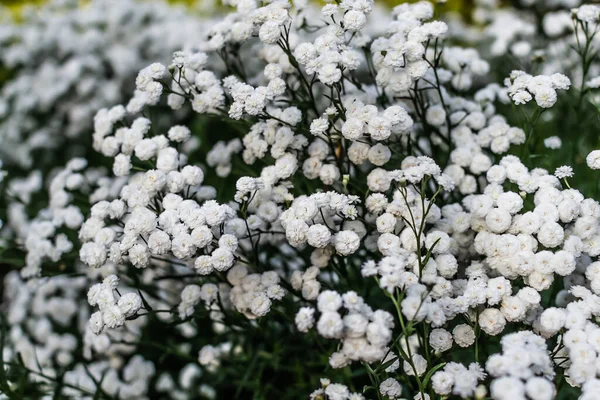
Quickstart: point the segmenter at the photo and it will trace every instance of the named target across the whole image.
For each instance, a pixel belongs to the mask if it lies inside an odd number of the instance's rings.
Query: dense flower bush
[[[6,163],[15,163],[27,169],[40,168],[43,161],[56,165],[55,152],[71,140],[81,147],[88,142],[80,137],[89,133],[94,115],[98,109],[122,101],[133,88],[131,81],[140,68],[153,61],[168,60],[170,53],[187,46],[191,36],[200,34],[202,27],[195,18],[186,15],[183,9],[172,8],[160,2],[110,1],[92,1],[84,7],[79,7],[79,2],[74,0],[55,0],[40,8],[28,8],[23,11],[22,21],[2,24],[0,28],[0,64],[10,77],[2,86],[0,96],[0,154]],[[73,146],[66,156],[85,154],[83,149]]]
[[[493,1],[478,1],[473,11],[458,16],[428,2],[398,4],[391,12],[368,0],[345,0],[320,7],[303,2],[231,0],[228,14],[205,21],[165,7],[130,1],[112,8],[99,0],[81,11],[47,8],[48,15],[2,31],[0,38],[10,46],[3,61],[11,76],[2,86],[0,104],[4,104],[2,150],[11,153],[1,177],[4,227],[0,260],[15,267],[5,276],[1,339],[0,389],[8,398],[45,397],[132,399],[148,398],[367,399],[595,399],[600,388],[600,259],[600,207],[596,174],[600,161],[596,132],[599,74],[597,35],[600,7],[575,1],[521,1],[518,9],[502,8]],[[85,149],[71,159],[47,157],[52,173],[29,166],[38,142],[52,147],[69,141],[80,136]],[[73,29],[88,18],[103,28],[88,33]],[[48,59],[62,51],[77,55],[70,61]],[[23,31],[24,44],[14,44],[15,32]],[[177,46],[168,64],[159,58]],[[28,173],[13,175],[15,162]],[[142,61],[146,64],[132,76],[128,72]],[[140,25],[119,23],[127,15]],[[89,92],[73,89],[89,81]],[[50,79],[52,90],[39,88]],[[59,48],[50,50],[41,37]],[[87,59],[98,68],[83,68]]]

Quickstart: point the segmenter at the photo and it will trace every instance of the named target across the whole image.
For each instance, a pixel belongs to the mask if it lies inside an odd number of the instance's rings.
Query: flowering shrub
[[[179,47],[168,64],[150,61],[135,76],[114,82],[119,91],[135,85],[125,101],[48,98],[50,109],[68,110],[74,102],[97,108],[94,118],[77,122],[55,113],[67,131],[89,138],[89,150],[55,167],[53,175],[34,170],[24,177],[5,175],[4,258],[20,268],[5,274],[0,389],[9,396],[130,399],[149,398],[421,399],[596,399],[600,345],[600,207],[596,183],[585,179],[600,167],[600,152],[589,128],[598,117],[595,89],[600,88],[597,38],[600,7],[571,1],[521,2],[522,11],[498,8],[493,1],[479,1],[468,24],[449,12],[434,20],[434,6],[427,2],[399,4],[390,13],[368,0],[346,0],[320,8],[301,2],[226,1],[233,11],[214,20],[189,22],[201,26],[190,42],[186,36],[174,40]],[[143,19],[162,36],[179,30],[179,13],[165,28]],[[27,116],[7,107],[8,121],[25,130]],[[42,192],[47,200],[41,210],[33,210],[30,201]],[[17,81],[32,85],[43,66]],[[3,87],[3,102],[11,100],[11,81]],[[93,69],[89,78],[96,84],[106,78]],[[4,148],[33,149],[27,140]],[[123,56],[139,47],[127,43],[120,51]],[[131,14],[146,6],[127,2]],[[67,18],[78,23],[79,11]],[[573,149],[567,162],[564,146]]]
[[[76,138],[78,146],[72,146],[66,155],[71,157],[84,154],[94,114],[102,107],[120,102],[134,88],[131,82],[137,71],[151,61],[167,60],[171,52],[186,46],[187,36],[198,34],[201,30],[197,20],[186,15],[182,9],[171,8],[161,2],[109,1],[91,1],[87,6],[79,8],[77,0],[54,0],[39,9],[30,8],[23,11],[23,21],[3,23],[0,29],[0,66],[7,71],[10,78],[1,86],[0,101],[0,154],[6,163],[11,162],[27,169],[40,168],[45,160],[51,167],[66,160],[47,150],[55,150]],[[165,31],[172,33],[163,37]]]

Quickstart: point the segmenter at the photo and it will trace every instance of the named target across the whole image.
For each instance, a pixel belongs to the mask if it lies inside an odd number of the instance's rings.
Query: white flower
[[[251,301],[250,308],[252,313],[258,316],[263,316],[267,314],[270,310],[271,304],[271,300],[264,293],[260,293]]]
[[[411,358],[411,364],[407,361],[403,361],[403,368],[405,373],[409,376],[422,376],[426,372],[427,368],[427,362],[424,357],[419,354],[413,354]]]
[[[289,242],[291,246],[297,247],[305,243],[307,239],[307,235],[309,230],[309,226],[303,221],[299,219],[295,219],[287,223],[286,228],[286,237]]]
[[[556,103],[557,99],[557,93],[553,88],[549,87],[541,87],[536,90],[535,96],[535,100],[538,106],[545,108],[550,108]]]
[[[345,13],[343,18],[344,28],[352,32],[358,31],[364,27],[366,23],[366,16],[362,12],[355,10],[350,10]]]
[[[453,341],[452,336],[449,332],[444,329],[438,329],[431,330],[429,337],[429,342],[432,348],[437,352],[443,352],[449,350],[452,346]]]
[[[337,82],[341,79],[342,75],[341,71],[335,64],[331,63],[327,63],[319,68],[318,73],[318,79],[323,83],[327,85],[331,85]]]
[[[337,292],[330,290],[321,292],[318,297],[318,308],[320,312],[325,312],[329,311],[333,312],[338,310],[342,305],[342,298]]]
[[[300,64],[306,64],[312,59],[316,57],[316,49],[312,43],[301,43],[294,49],[294,55]]]
[[[200,185],[204,179],[204,174],[201,168],[196,166],[187,165],[181,169],[181,175],[187,185],[194,186]]]
[[[446,119],[446,111],[442,105],[435,105],[427,109],[426,116],[426,120],[429,124],[437,127],[441,126],[445,123]]]
[[[334,243],[336,251],[341,255],[347,255],[352,254],[357,251],[360,245],[360,238],[355,232],[346,230],[347,231],[341,231],[336,234],[334,238]]]
[[[391,398],[389,399],[394,399],[399,398],[402,394],[402,388],[399,382],[392,378],[388,378],[382,382],[379,387],[379,391],[382,395]]]
[[[213,238],[212,232],[205,224],[193,229],[190,235],[195,246],[201,248],[207,246],[211,242]]]
[[[125,321],[125,318],[119,307],[115,305],[111,305],[106,307],[102,312],[102,318],[107,328],[115,328],[123,325]]]
[[[346,139],[351,140],[355,140],[361,137],[363,133],[364,129],[364,122],[358,118],[352,117],[347,119],[344,123],[342,127],[342,134]]]
[[[556,136],[552,136],[545,139],[544,140],[544,144],[546,148],[553,149],[557,149],[561,148],[562,144],[562,142],[560,138]]]
[[[497,335],[503,331],[506,324],[506,320],[502,313],[498,309],[492,308],[488,308],[479,314],[479,324],[482,330],[486,333],[492,336]]]
[[[299,331],[304,333],[308,332],[308,330],[312,328],[314,324],[314,314],[315,310],[310,307],[301,307],[295,317],[295,322],[296,326]]]
[[[196,285],[186,285],[182,291],[181,296],[181,301],[189,305],[195,305],[199,302],[201,294],[201,288]]]
[[[310,130],[311,134],[315,135],[319,135],[325,133],[329,127],[329,123],[326,117],[321,117],[312,121],[310,126]]]
[[[327,246],[330,242],[331,234],[330,230],[324,225],[316,224],[309,227],[307,234],[307,238],[308,244],[314,247],[319,248],[323,248]]]
[[[455,327],[452,332],[454,340],[460,347],[469,347],[474,343],[475,339],[475,334],[473,329],[469,325],[465,324],[460,324]]]
[[[326,338],[335,338],[339,337],[342,333],[343,329],[343,322],[341,316],[336,312],[323,312],[317,324],[317,329],[320,335]]]
[[[556,391],[554,386],[551,382],[546,379],[539,377],[533,377],[528,379],[525,387],[525,390],[529,397],[534,400],[549,400],[555,398]]]
[[[104,322],[102,317],[102,313],[101,311],[97,311],[91,315],[89,322],[90,329],[91,329],[93,333],[98,334],[101,332],[104,326]]]
[[[117,176],[124,176],[128,174],[132,167],[132,165],[130,160],[130,156],[123,154],[118,154],[115,158],[113,169],[113,173]]]
[[[148,266],[150,259],[150,255],[148,251],[147,245],[140,243],[134,245],[130,248],[128,253],[130,262],[137,268],[144,268]]]
[[[512,98],[515,104],[518,105],[525,104],[529,102],[532,98],[531,94],[528,92],[523,90],[517,92],[512,95]]]
[[[328,384],[325,388],[325,393],[328,399],[335,400],[344,400],[349,398],[350,393],[348,387],[341,384],[331,383],[333,384]]]
[[[319,172],[319,176],[322,182],[326,185],[332,185],[339,180],[340,176],[340,172],[337,166],[333,164],[327,164],[323,165]]]
[[[185,126],[179,125],[170,128],[167,134],[170,140],[177,142],[183,142],[187,140],[191,137],[191,133],[190,129]]]
[[[118,306],[123,315],[127,317],[135,314],[142,306],[142,301],[140,296],[137,293],[132,292],[124,294],[122,297],[120,297],[117,303]]]
[[[150,252],[157,255],[161,255],[166,254],[170,250],[171,246],[171,242],[170,237],[166,232],[160,230],[156,230],[148,237],[148,245]]]
[[[81,259],[84,263],[93,268],[97,268],[101,267],[104,263],[106,259],[107,255],[104,246],[92,242],[88,242],[83,244],[79,253]]]
[[[578,8],[574,10],[576,12],[577,18],[581,21],[591,23],[597,23],[600,15],[600,8],[596,5],[583,5]]]
[[[177,169],[178,158],[178,154],[177,150],[171,147],[161,149],[158,153],[156,164],[157,168],[158,169],[166,173],[173,170]]]
[[[260,27],[259,33],[259,37],[262,42],[269,44],[275,44],[280,36],[280,28],[278,23],[273,21],[268,21]]]
[[[510,226],[512,219],[510,214],[508,211],[498,208],[490,210],[485,218],[485,221],[491,231],[495,233],[502,233],[506,231]]]
[[[433,390],[440,395],[448,395],[451,393],[455,380],[454,375],[448,372],[444,371],[438,371],[434,373],[431,379],[432,385]]]
[[[594,150],[588,154],[586,158],[586,162],[589,168],[594,169],[600,169],[600,150]]]
[[[213,251],[211,258],[211,261],[214,268],[219,271],[224,271],[228,269],[233,265],[234,261],[234,256],[230,249],[220,247]]]
[[[550,335],[554,335],[556,333],[564,326],[566,319],[566,315],[564,311],[560,309],[551,307],[543,311],[540,317],[540,325],[543,330]]]

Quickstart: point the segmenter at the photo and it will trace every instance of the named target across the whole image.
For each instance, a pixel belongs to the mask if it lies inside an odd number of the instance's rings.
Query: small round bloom
[[[123,315],[127,317],[135,314],[142,306],[142,302],[141,298],[138,294],[134,292],[130,292],[125,294],[119,299],[117,304]]]
[[[391,399],[395,399],[399,398],[402,394],[402,388],[399,382],[393,378],[389,378],[385,380],[380,384],[379,390],[382,395],[387,397]]]
[[[466,324],[459,324],[453,329],[452,334],[455,342],[461,347],[469,347],[474,343],[475,339],[475,335],[474,331],[472,327]]]
[[[569,166],[562,166],[560,167],[559,167],[555,170],[554,175],[559,179],[571,178],[573,175],[573,168]]]
[[[600,150],[594,150],[588,154],[586,158],[586,162],[589,168],[597,170],[598,169],[600,169]]]
[[[364,27],[366,23],[366,18],[365,14],[357,10],[350,10],[346,12],[343,19],[344,27],[346,29],[349,31],[354,32],[358,31]]]
[[[352,254],[357,251],[360,245],[360,239],[358,235],[354,232],[349,230],[339,232],[335,235],[334,242],[336,251],[341,255],[348,255]]]
[[[330,242],[331,234],[330,230],[324,225],[316,224],[309,227],[307,234],[307,238],[308,244],[316,248],[323,248],[327,246]]]

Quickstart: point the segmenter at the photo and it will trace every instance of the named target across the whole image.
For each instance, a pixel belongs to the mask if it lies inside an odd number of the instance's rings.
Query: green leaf
[[[428,383],[434,373],[446,365],[446,363],[444,362],[437,365],[428,372],[423,380],[422,384],[423,384],[424,388]]]
[[[386,369],[399,359],[398,357],[395,357],[381,365],[376,368],[375,372],[378,373],[378,372]]]
[[[364,384],[362,391],[362,393],[366,393],[368,391],[372,389],[372,390],[376,390],[373,386],[365,385]]]

